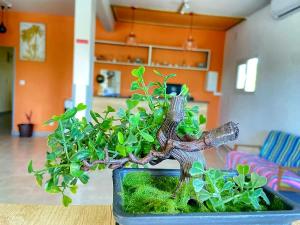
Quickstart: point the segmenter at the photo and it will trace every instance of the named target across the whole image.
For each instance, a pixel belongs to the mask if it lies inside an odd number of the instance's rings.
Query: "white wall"
[[[13,71],[13,48],[4,47],[0,47],[0,112],[3,112],[12,111],[12,91]]]
[[[272,19],[270,13],[270,7],[268,6],[249,17],[246,21],[230,30],[226,34],[222,90],[221,117],[221,121],[224,122],[231,120],[238,122],[240,127],[240,132],[239,143],[250,144],[261,144],[271,129],[278,129],[300,135],[300,12],[294,14],[282,20],[278,21]],[[236,66],[239,61],[254,56],[259,56],[257,84],[256,93],[252,94],[247,94],[239,93],[235,90],[236,78]]]

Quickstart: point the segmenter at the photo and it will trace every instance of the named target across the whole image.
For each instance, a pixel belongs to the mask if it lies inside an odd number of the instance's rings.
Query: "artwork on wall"
[[[45,61],[45,41],[46,33],[45,24],[39,23],[33,23],[21,22],[20,25],[20,58],[21,60],[32,61],[41,61],[39,62]]]

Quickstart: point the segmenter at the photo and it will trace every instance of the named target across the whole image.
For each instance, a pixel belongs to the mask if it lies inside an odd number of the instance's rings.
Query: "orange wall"
[[[8,32],[5,34],[0,34],[0,46],[9,46],[15,48],[16,70],[14,102],[15,130],[18,123],[26,122],[25,113],[33,110],[33,115],[32,119],[35,126],[35,131],[48,131],[54,128],[45,126],[44,127],[43,122],[53,115],[62,113],[64,109],[64,100],[71,97],[73,58],[73,31],[74,23],[73,17],[55,16],[51,15],[10,12],[7,15],[7,26]],[[37,22],[46,24],[46,58],[45,62],[31,62],[19,60],[19,26],[20,22]],[[26,80],[26,86],[20,86],[18,80]]]
[[[10,12],[7,15],[7,24],[8,32],[5,34],[0,34],[0,46],[10,46],[15,48],[16,56],[16,72],[14,101],[15,131],[18,123],[25,122],[25,113],[33,110],[33,121],[36,126],[35,131],[49,131],[53,129],[52,127],[43,126],[43,122],[53,115],[62,113],[64,100],[71,97],[73,58],[73,43],[74,21],[73,17],[58,16],[32,13]],[[46,62],[31,62],[19,60],[19,22],[38,22],[46,24]],[[173,83],[186,83],[190,88],[192,96],[197,100],[209,101],[208,116],[208,129],[218,125],[219,117],[220,98],[204,91],[205,77],[206,72],[177,70],[171,69],[158,69],[163,73],[176,73],[177,76]],[[135,25],[135,31],[138,42],[151,44],[175,46],[182,46],[183,41],[186,39],[188,30],[184,29],[145,25]],[[216,31],[194,30],[193,34],[197,42],[199,48],[206,48],[211,49],[212,54],[210,69],[220,72],[219,81],[221,81],[221,77],[225,32]],[[96,39],[123,41],[130,30],[130,24],[124,23],[117,23],[114,32],[105,32],[97,20]],[[122,95],[126,96],[130,95],[129,87],[132,80],[130,73],[133,67],[95,64],[95,75],[101,68],[112,69],[117,69],[122,71]],[[151,72],[149,68],[145,78],[148,81],[157,79]],[[26,80],[26,86],[20,86],[18,80]]]
[[[175,83],[186,83],[189,87],[192,95],[196,100],[207,101],[209,102],[208,113],[208,123],[207,127],[210,128],[217,126],[219,122],[220,102],[220,97],[215,96],[211,93],[205,91],[205,80],[206,72],[202,71],[192,71],[173,69],[166,69],[158,68],[158,70],[163,73],[175,73],[177,74],[176,78],[169,81]],[[149,44],[175,46],[181,46],[187,37],[188,30],[186,29],[166,27],[146,25],[136,24],[134,30],[137,37],[137,42]],[[219,87],[221,87],[223,55],[225,35],[225,32],[221,31],[194,30],[193,35],[197,43],[198,48],[211,49],[211,59],[210,70],[219,72]],[[121,95],[126,96],[130,96],[130,84],[133,79],[129,72],[134,68],[131,66],[100,64],[95,64],[95,76],[100,69],[115,69],[121,71]],[[117,23],[114,32],[105,32],[98,21],[96,32],[96,39],[119,41],[124,41],[130,30],[130,24],[126,23]],[[157,76],[152,73],[152,68],[147,68],[146,77],[146,81],[157,80]],[[95,90],[98,85],[94,82]]]

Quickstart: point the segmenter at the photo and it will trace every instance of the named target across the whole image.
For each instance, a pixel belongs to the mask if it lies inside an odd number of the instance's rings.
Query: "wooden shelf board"
[[[107,44],[123,46],[134,47],[139,47],[150,48],[150,47],[158,49],[172,50],[183,51],[200,52],[210,53],[210,50],[208,49],[200,49],[186,50],[181,47],[169,46],[155,45],[143,44],[129,45],[124,42],[111,41],[103,40],[97,40],[96,39],[95,44]]]
[[[190,67],[183,67],[179,66],[177,67],[173,66],[155,65],[144,64],[136,63],[118,62],[107,61],[103,60],[95,60],[95,63],[104,64],[119,65],[136,66],[142,66],[158,68],[178,69],[182,70],[186,70],[203,71],[208,71],[208,68],[204,68]]]

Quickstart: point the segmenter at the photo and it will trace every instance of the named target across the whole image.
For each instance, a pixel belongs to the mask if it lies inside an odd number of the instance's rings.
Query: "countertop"
[[[115,223],[112,214],[112,207],[108,204],[107,206],[101,205],[90,206],[86,205],[63,207],[65,206],[36,205],[14,204],[0,204],[0,224],[3,225],[115,225]]]

